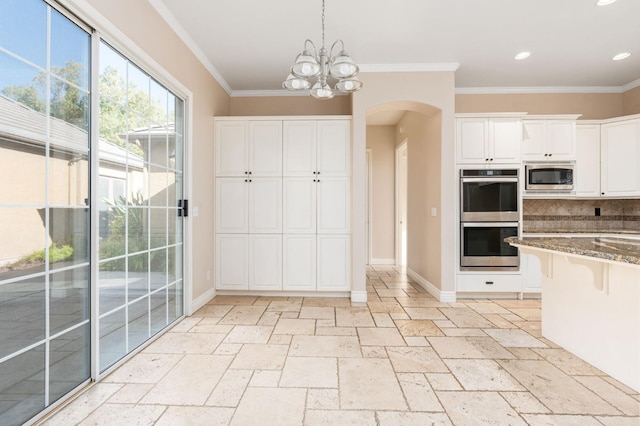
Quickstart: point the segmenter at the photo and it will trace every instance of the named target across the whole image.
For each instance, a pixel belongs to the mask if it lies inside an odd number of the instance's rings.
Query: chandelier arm
[[[310,39],[306,39],[304,45],[304,49],[307,50],[308,43],[309,44],[310,44],[313,50],[313,55],[316,59],[318,57],[318,53],[317,49],[315,45]]]
[[[343,40],[339,39],[332,44],[329,55],[330,59],[333,59],[334,57],[333,53],[335,45],[336,46],[339,42],[341,45],[341,51],[344,51],[345,49]]]

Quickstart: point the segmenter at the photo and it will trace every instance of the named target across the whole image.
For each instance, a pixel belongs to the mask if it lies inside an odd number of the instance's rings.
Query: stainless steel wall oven
[[[461,269],[472,270],[480,268],[487,270],[516,269],[519,265],[519,253],[517,249],[504,242],[504,238],[518,235],[520,213],[519,208],[519,169],[474,169],[460,171],[460,234],[461,242],[460,263]]]

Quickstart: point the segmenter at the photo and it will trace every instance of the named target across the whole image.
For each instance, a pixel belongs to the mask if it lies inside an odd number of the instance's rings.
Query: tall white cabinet
[[[341,292],[350,290],[350,190],[351,186],[350,173],[351,156],[350,123],[349,118],[250,118],[228,117],[215,120],[216,185],[216,288],[222,290],[336,291]]]

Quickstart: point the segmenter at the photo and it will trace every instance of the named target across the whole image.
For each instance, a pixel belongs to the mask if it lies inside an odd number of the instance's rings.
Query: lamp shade
[[[308,51],[304,50],[301,54],[298,55],[294,64],[291,69],[291,71],[295,76],[303,78],[307,78],[316,76],[320,71],[320,66],[315,57]]]
[[[346,93],[350,93],[354,92],[358,90],[362,87],[362,82],[355,77],[352,78],[342,79],[336,84],[336,89],[342,92]]]
[[[334,93],[330,86],[325,83],[318,82],[313,85],[310,91],[310,95],[317,99],[330,99],[334,97]]]
[[[332,62],[329,68],[330,74],[337,79],[342,79],[354,77],[359,71],[358,67],[351,59],[348,55],[346,51],[343,50]]]
[[[310,85],[311,86],[309,81],[303,78],[297,77],[291,73],[283,83],[283,88],[293,91],[309,89]]]

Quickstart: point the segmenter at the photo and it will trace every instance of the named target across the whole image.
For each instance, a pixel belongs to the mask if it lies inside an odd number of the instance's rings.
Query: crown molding
[[[224,89],[227,94],[231,96],[233,91],[229,84],[225,80],[217,69],[209,60],[206,55],[178,21],[164,3],[163,0],[147,0],[151,5],[180,38],[186,46],[196,57],[219,84]]]
[[[533,86],[525,87],[461,87],[455,88],[455,94],[555,94],[586,93],[619,94],[636,87],[640,86],[640,79],[623,86],[543,86],[537,87]]]
[[[396,64],[359,64],[360,72],[427,72],[450,71],[455,71],[460,67],[460,63],[400,63]]]
[[[637,87],[640,87],[640,78],[622,86],[621,87],[623,92],[633,89]]]
[[[293,97],[306,97],[310,96],[309,92],[305,90],[295,92],[284,89],[280,89],[278,90],[233,90],[231,93],[231,97]],[[334,94],[337,96],[348,96],[348,94],[339,92]]]

